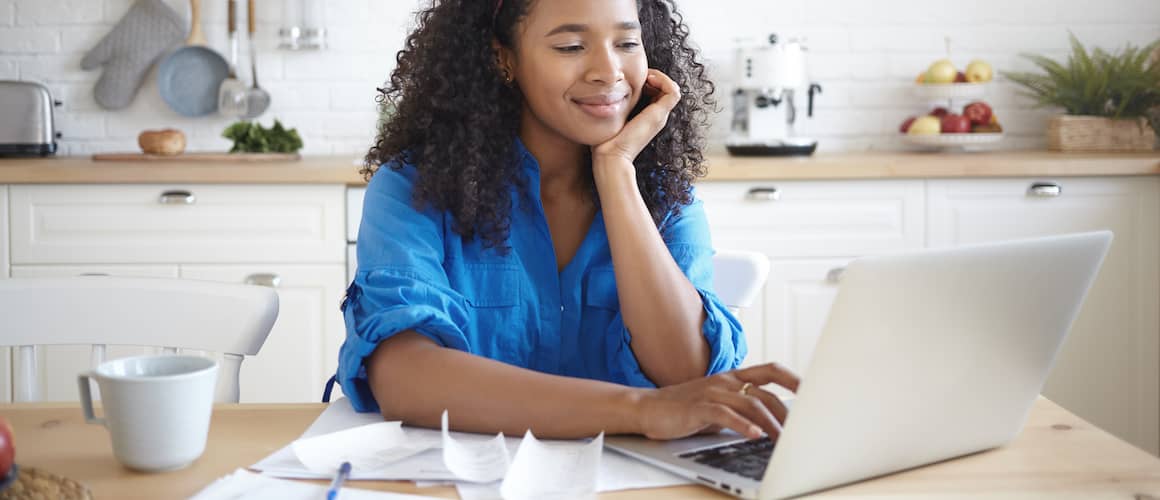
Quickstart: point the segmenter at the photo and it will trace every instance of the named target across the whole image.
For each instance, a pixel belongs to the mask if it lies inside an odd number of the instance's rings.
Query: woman
[[[438,427],[444,408],[455,430],[520,434],[530,428],[540,437],[569,438],[607,433],[637,433],[668,440],[727,427],[752,437],[778,434],[787,412],[783,403],[759,386],[775,383],[796,391],[798,378],[775,364],[735,370],[747,352],[741,327],[711,290],[711,242],[702,206],[693,195],[691,181],[704,173],[701,128],[713,89],[687,40],[688,31],[671,0],[443,0],[419,14],[417,28],[408,38],[382,99],[398,111],[383,125],[363,172],[370,178],[358,242],[358,271],[343,307],[349,335],[341,350],[338,380],[356,408],[420,426]]]

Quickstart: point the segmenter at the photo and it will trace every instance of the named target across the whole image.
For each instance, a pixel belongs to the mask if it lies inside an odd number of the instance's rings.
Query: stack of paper
[[[503,435],[491,436],[447,431],[446,420],[442,431],[401,426],[398,422],[383,422],[379,414],[357,414],[345,398],[333,402],[299,439],[251,467],[276,477],[328,479],[343,460],[352,462],[351,480],[409,480],[439,484],[449,482],[458,484],[462,499],[500,498],[501,488],[505,498],[583,498],[596,492],[690,484],[687,480],[622,455],[602,450],[602,436],[590,441],[538,441],[530,432],[522,439],[505,439]]]

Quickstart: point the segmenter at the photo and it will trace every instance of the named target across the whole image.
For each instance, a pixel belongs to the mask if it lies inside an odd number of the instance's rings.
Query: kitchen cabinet
[[[824,325],[837,291],[837,271],[843,268],[851,259],[845,258],[835,259],[777,259],[772,262],[766,290],[766,301],[764,305],[768,318],[765,324],[765,340],[764,359],[781,363],[800,374],[805,372],[811,359],[814,347]]]
[[[189,263],[242,262],[273,263],[344,262],[344,186],[314,185],[270,186],[266,185],[32,185],[11,187],[12,264],[120,263],[131,264],[184,262]]]
[[[325,265],[285,265],[272,267],[245,265],[182,265],[180,271],[182,278],[229,282],[246,282],[262,276],[276,283],[279,299],[279,315],[266,342],[257,356],[246,358],[242,363],[240,377],[240,401],[252,402],[320,401],[325,382],[337,370],[338,350],[345,336],[343,320],[338,308],[338,300],[345,288],[345,264],[340,263]],[[337,399],[342,393],[336,392],[332,397]]]
[[[929,181],[928,241],[933,248],[999,240],[1103,229],[1113,230],[1114,240],[1108,254],[1048,378],[1043,394],[1081,417],[1154,454],[1160,453],[1160,247],[1160,177],[1038,179],[964,179]]]
[[[718,249],[759,251],[771,258],[771,271],[761,295],[752,307],[742,311],[739,319],[746,332],[749,352],[744,364],[751,365],[775,360],[799,372],[805,368],[812,345],[827,314],[833,286],[825,282],[825,273],[854,257],[917,249],[924,247],[924,183],[920,180],[873,180],[855,181],[705,182],[697,185],[697,195],[704,203],[714,245]]]
[[[20,185],[10,187],[10,202],[12,273],[17,276],[53,276],[92,273],[132,276],[163,276],[278,285],[281,315],[259,355],[242,362],[241,402],[302,402],[319,400],[323,384],[333,371],[344,328],[337,306],[345,281],[345,247],[344,185]],[[64,346],[42,349],[46,400],[76,400],[75,373],[89,367],[89,348]],[[143,348],[124,347],[116,355],[140,354]],[[0,375],[0,386],[10,387],[6,372]]]
[[[8,218],[7,214],[8,206],[8,186],[0,184],[0,280],[9,277],[9,258],[8,253],[9,243]],[[10,402],[12,398],[12,388],[10,383],[6,383],[12,372],[12,364],[11,349],[6,347],[0,347],[0,402]]]
[[[697,185],[696,195],[704,201],[714,243],[717,248],[761,250],[772,258],[795,258],[815,256],[846,256],[876,254],[923,247],[923,180],[874,180],[862,181],[706,182]]]
[[[761,251],[771,258],[771,269],[758,311],[744,311],[741,318],[751,344],[747,365],[776,360],[803,374],[834,299],[842,267],[855,257],[1100,229],[1112,229],[1116,238],[1042,393],[1091,422],[1152,453],[1160,453],[1160,236],[1160,176],[1071,177],[1061,180],[1022,178],[963,178],[940,180],[857,180],[757,182],[705,182],[698,185],[698,196],[704,200],[715,247]]]
[[[889,179],[761,181],[708,181],[697,184],[717,248],[761,251],[772,259],[770,276],[756,303],[739,314],[751,347],[747,365],[774,359],[804,372],[835,295],[840,268],[856,257],[963,244],[1107,228],[1115,232],[1115,241],[1043,392],[1080,416],[1155,454],[1160,450],[1160,198],[1160,175],[1122,177]],[[343,266],[358,224],[343,215],[346,202],[358,204],[341,183],[268,185],[179,184],[175,185],[0,185],[0,276],[47,276],[102,272],[119,275],[158,275],[236,281],[255,275],[279,275],[281,315],[261,354],[242,363],[242,401],[316,401],[337,357],[344,330],[337,304],[346,280]],[[88,349],[53,348],[44,352],[47,394],[75,400],[75,368],[51,369],[67,362],[88,368]],[[0,350],[0,401],[11,399],[11,357]]]

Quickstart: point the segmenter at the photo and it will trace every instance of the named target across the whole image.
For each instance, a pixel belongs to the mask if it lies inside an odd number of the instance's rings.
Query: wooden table
[[[1048,400],[1037,400],[1026,428],[1014,442],[1005,447],[832,490],[816,495],[821,498],[854,497],[957,498],[985,496],[989,498],[1096,498],[1145,499],[1160,498],[1160,460],[1079,419]],[[194,465],[179,471],[151,474],[135,473],[120,466],[113,457],[107,432],[99,426],[85,424],[76,403],[43,403],[35,404],[0,404],[0,413],[13,424],[17,463],[24,467],[34,466],[86,483],[96,498],[185,498],[237,468],[253,464],[298,437],[324,408],[323,404],[236,404],[215,406],[206,452]],[[704,486],[685,486],[672,488],[614,492],[601,495],[601,499],[680,499],[727,498]],[[451,498],[457,498],[453,487],[419,488],[404,482],[358,482],[352,486]]]

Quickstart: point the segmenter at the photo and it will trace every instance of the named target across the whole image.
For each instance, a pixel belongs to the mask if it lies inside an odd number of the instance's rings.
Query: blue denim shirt
[[[639,366],[631,348],[631,334],[622,321],[608,239],[602,213],[598,212],[576,254],[563,270],[558,272],[554,249],[539,194],[539,164],[521,143],[517,149],[529,181],[527,197],[512,186],[513,205],[507,255],[483,247],[478,237],[468,242],[453,232],[450,213],[416,209],[411,196],[418,172],[410,164],[397,171],[385,165],[373,177],[367,189],[357,247],[357,272],[343,305],[347,335],[340,352],[337,380],[357,411],[379,411],[367,382],[363,361],[380,342],[404,330],[413,330],[443,346],[546,373],[599,380],[639,387],[656,387]],[[702,205],[698,199],[662,222],[662,236],[673,258],[699,292],[707,317],[701,330],[711,348],[709,374],[738,368],[746,353],[745,337],[737,320],[712,291],[712,245]]]

